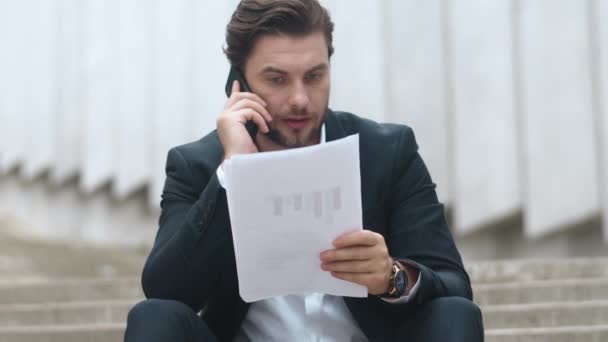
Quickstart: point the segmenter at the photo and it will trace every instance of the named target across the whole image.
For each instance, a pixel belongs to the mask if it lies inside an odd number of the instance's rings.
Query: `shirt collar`
[[[323,124],[321,128],[321,131],[320,144],[324,144],[326,141],[326,133],[325,124]]]

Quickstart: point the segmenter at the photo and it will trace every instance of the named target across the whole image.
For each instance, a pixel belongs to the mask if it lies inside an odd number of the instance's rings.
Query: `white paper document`
[[[321,269],[320,252],[333,248],[332,241],[344,233],[362,229],[362,214],[359,151],[359,138],[357,134],[343,139],[314,146],[283,151],[234,156],[224,164],[226,189],[236,260],[240,295],[245,301],[250,302],[277,296],[318,292],[340,296],[367,297],[367,287],[335,278],[328,272]]]

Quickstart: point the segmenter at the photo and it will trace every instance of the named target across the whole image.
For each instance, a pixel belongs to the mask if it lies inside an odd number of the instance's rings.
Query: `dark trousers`
[[[482,342],[484,337],[481,312],[477,306],[468,300],[457,297],[445,297],[436,299],[423,305],[398,329],[395,341],[422,342]],[[124,342],[214,342],[219,341],[207,327],[203,320],[188,307],[182,303],[168,300],[148,299],[137,304],[129,313]]]

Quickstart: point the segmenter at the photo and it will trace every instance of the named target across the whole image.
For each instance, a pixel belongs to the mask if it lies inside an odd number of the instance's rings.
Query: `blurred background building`
[[[608,257],[608,240],[608,0],[320,0],[330,11],[335,23],[331,107],[385,122],[404,123],[414,128],[422,156],[431,171],[473,285],[475,302],[483,309],[486,342],[608,341]],[[222,51],[226,24],[238,0],[0,0],[0,342],[121,341],[130,307],[143,298],[140,280],[142,265],[156,233],[167,152],[171,147],[198,139],[215,128],[215,119],[225,103],[224,87],[229,67]]]
[[[320,0],[331,12],[335,25],[331,109],[351,111],[378,121],[404,123],[413,127],[424,158],[436,183],[462,253],[470,259],[608,255],[608,0],[390,0],[382,1]],[[222,50],[226,25],[238,1],[157,0],[0,0],[0,218],[22,233],[50,239],[90,242],[103,245],[150,246],[156,233],[167,149],[199,138],[211,131],[226,98],[223,90],[229,67]]]

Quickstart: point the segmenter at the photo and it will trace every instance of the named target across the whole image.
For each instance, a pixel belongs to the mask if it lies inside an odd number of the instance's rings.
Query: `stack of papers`
[[[367,297],[367,287],[335,278],[328,272],[321,269],[320,252],[333,248],[332,241],[344,233],[362,229],[362,214],[359,151],[359,136],[355,135],[339,140],[314,146],[283,151],[234,156],[224,164],[226,190],[235,252],[240,294],[243,300],[250,302],[278,296],[319,292],[338,296]]]

